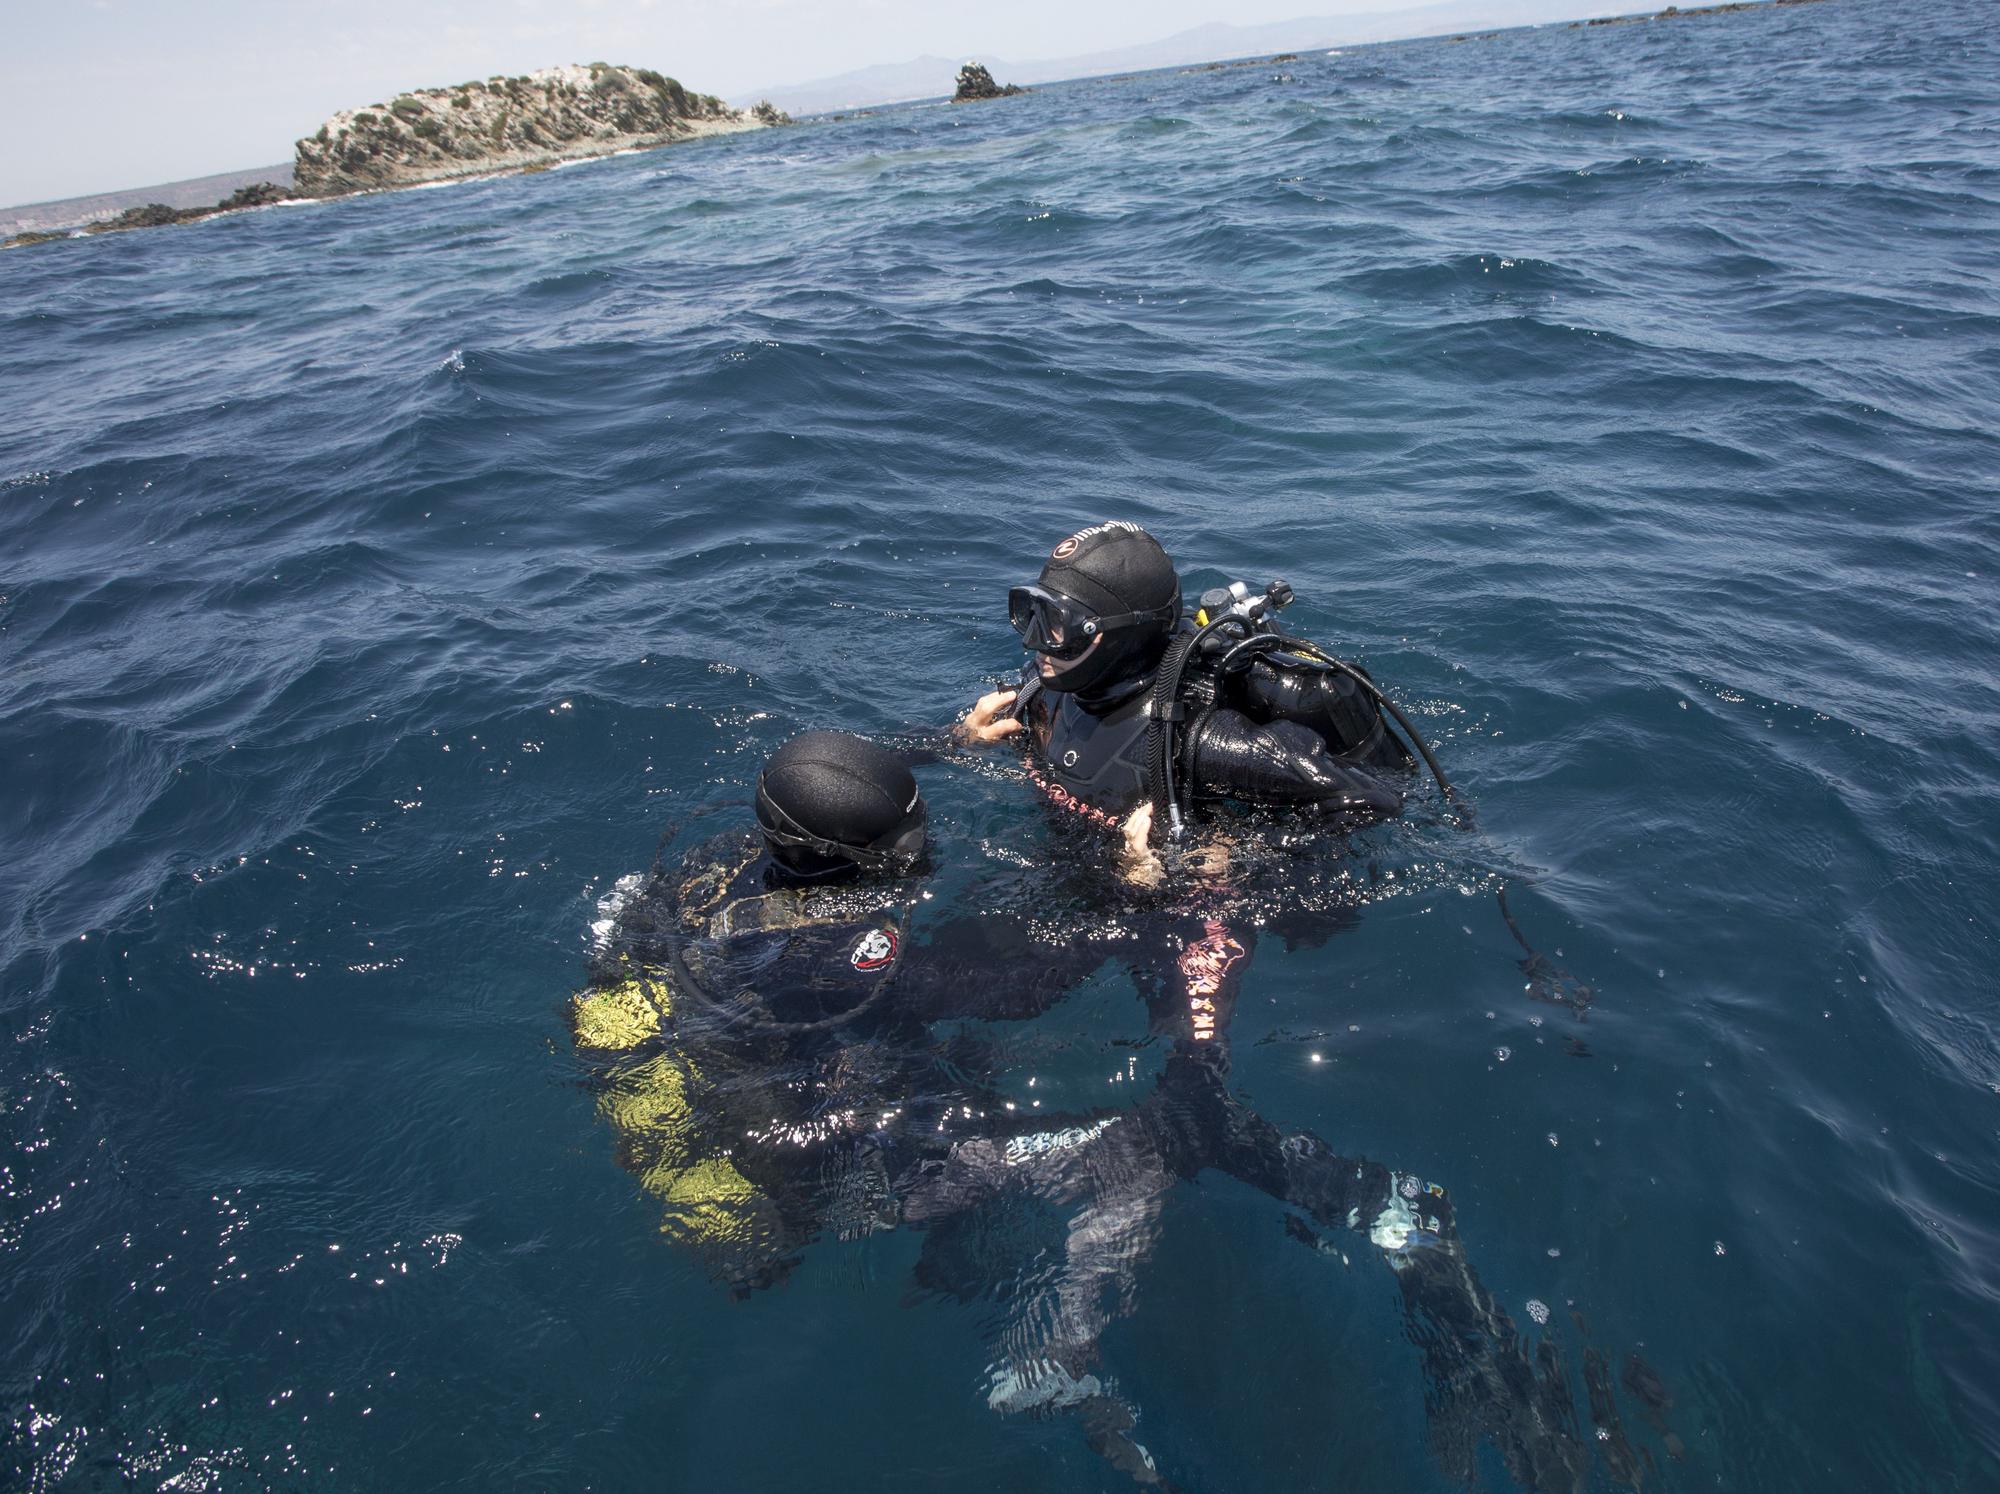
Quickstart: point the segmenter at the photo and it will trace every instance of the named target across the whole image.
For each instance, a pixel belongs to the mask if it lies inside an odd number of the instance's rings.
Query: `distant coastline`
[[[982,63],[1014,83],[1035,86],[1194,68],[1261,65],[1284,53],[1311,54],[1334,48],[1349,49],[1482,37],[1496,33],[1604,24],[1637,24],[1661,19],[1660,0],[1648,11],[1621,0],[1435,0],[1406,9],[1352,12],[1334,16],[1304,14],[1289,20],[1240,24],[1212,22],[1148,42],[1056,58],[1020,59],[980,54]],[[878,64],[833,76],[789,84],[773,82],[756,91],[799,117],[831,116],[892,106],[948,99],[956,58],[928,55],[903,62]],[[1675,11],[1676,16],[1723,14],[1716,6],[1699,5]],[[1751,10],[1772,9],[1774,0],[1744,0]]]

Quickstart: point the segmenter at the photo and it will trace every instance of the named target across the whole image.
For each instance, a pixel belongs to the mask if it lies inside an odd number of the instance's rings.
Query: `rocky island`
[[[1016,95],[1029,91],[1018,85],[1010,84],[1002,86],[996,83],[988,69],[975,61],[968,61],[962,66],[956,81],[956,88],[952,102],[957,103]]]
[[[296,145],[291,191],[268,182],[247,186],[212,206],[177,208],[153,202],[74,231],[28,231],[0,243],[3,248],[89,234],[171,225],[296,198],[325,198],[475,175],[544,169],[556,163],[658,147],[701,136],[789,124],[790,118],[767,102],[739,111],[713,96],[695,93],[656,71],[596,62],[406,93],[389,102],[340,112]]]
[[[679,82],[650,69],[615,66],[599,62],[409,92],[389,102],[336,113],[314,135],[297,141],[294,180],[297,195],[325,197],[501,171],[531,169],[566,161],[666,145],[694,137],[788,123],[788,117],[766,102],[748,110],[733,110],[717,97],[686,91]]]

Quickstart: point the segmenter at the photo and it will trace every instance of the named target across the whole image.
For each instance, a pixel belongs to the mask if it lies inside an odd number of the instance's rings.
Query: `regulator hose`
[[[1377,704],[1389,714],[1406,736],[1448,799],[1459,807],[1470,818],[1473,812],[1472,804],[1463,797],[1443,771],[1429,745],[1405,713],[1362,671],[1327,653],[1309,641],[1283,636],[1277,638],[1277,645],[1291,652],[1296,652],[1332,668],[1358,683]]]
[[[1187,711],[1179,696],[1186,663],[1209,635],[1230,624],[1247,627],[1239,617],[1227,614],[1172,640],[1156,674],[1149,707],[1153,725],[1149,735],[1148,787],[1157,817],[1163,810],[1167,821],[1165,838],[1177,841],[1185,828],[1173,775],[1180,726]]]

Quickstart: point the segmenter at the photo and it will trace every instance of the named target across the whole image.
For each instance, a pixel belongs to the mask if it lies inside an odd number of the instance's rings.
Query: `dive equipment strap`
[[[1220,625],[1220,619],[1170,641],[1158,670],[1148,710],[1147,753],[1149,796],[1154,808],[1156,832],[1163,833],[1169,841],[1178,841],[1184,832],[1181,794],[1175,782],[1175,769],[1185,733],[1177,729],[1188,717],[1188,703],[1183,697],[1182,685],[1188,658],[1209,631]]]
[[[1026,713],[1035,697],[1042,693],[1045,687],[1038,675],[1029,675],[1017,689],[1015,700],[1009,708],[1009,714],[1016,719],[1026,722]]]

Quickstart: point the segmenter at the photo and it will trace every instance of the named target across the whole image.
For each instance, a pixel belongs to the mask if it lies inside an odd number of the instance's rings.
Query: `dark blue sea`
[[[1232,1035],[1234,1090],[1275,1125],[1449,1185],[1469,1260],[1524,1334],[1563,1364],[1588,1441],[1587,1356],[1598,1355],[1646,1488],[1763,1491],[2000,1489],[2000,608],[2000,30],[1985,0],[1831,1],[1715,17],[1506,33],[1045,87],[1006,102],[894,108],[523,176],[261,212],[0,254],[0,1485],[13,1489],[1087,1490],[1128,1488],[1068,1417],[989,1410],[985,1305],[921,1290],[913,1229],[821,1239],[781,1285],[737,1299],[661,1232],[662,1208],[625,1166],[564,1020],[603,898],[690,815],[740,816],[760,757],[800,729],[933,730],[1020,665],[1003,595],[1080,523],[1128,517],[1157,532],[1194,583],[1291,581],[1290,627],[1364,664],[1411,713],[1479,811],[1469,832],[1428,792],[1352,851],[1359,891],[1325,938],[1258,945]],[[1446,1490],[1421,1364],[1380,1257],[1300,1248],[1273,1199],[1214,1173],[1175,1186],[1102,1353],[1162,1470],[1191,1491]],[[1158,1058],[1128,976],[1115,967],[1009,1039],[997,1085],[1075,1112],[1119,1102],[1106,1074]],[[949,891],[1068,854],[1028,784],[1003,757],[922,768]],[[1488,894],[1504,883],[1522,929],[1590,998],[1546,1001]]]

